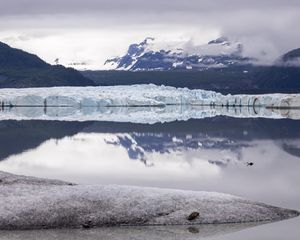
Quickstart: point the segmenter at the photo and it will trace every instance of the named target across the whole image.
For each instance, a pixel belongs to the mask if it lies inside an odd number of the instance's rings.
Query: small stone
[[[187,220],[191,221],[194,220],[199,217],[200,213],[199,215],[199,212],[192,212],[187,218]]]
[[[158,213],[159,218],[160,217],[163,216],[167,216],[171,213],[166,213],[160,212],[162,213]]]
[[[82,224],[82,226],[83,228],[88,229],[93,227],[92,222],[93,221],[88,221]]]

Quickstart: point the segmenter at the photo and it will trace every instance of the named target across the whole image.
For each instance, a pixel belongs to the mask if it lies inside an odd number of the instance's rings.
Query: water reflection
[[[24,125],[17,127],[20,122],[10,123],[14,132],[18,129],[23,129],[27,143],[33,140],[34,146],[24,151],[19,150],[3,159],[0,163],[1,170],[19,174],[41,177],[56,178],[69,181],[88,184],[118,184],[187,189],[226,192],[285,207],[298,209],[297,201],[300,197],[298,192],[290,189],[297,189],[297,185],[300,181],[298,171],[300,163],[298,154],[300,138],[299,124],[295,121],[270,120],[266,121],[261,119],[241,120],[226,118],[219,118],[212,121],[204,120],[147,126],[143,125],[117,124],[94,122],[87,122],[79,124],[65,123],[63,128],[53,122],[44,122],[36,129],[37,123],[27,122],[28,129],[24,131]],[[40,145],[36,146],[36,136],[41,136]],[[56,129],[63,129],[65,133],[56,134]],[[277,193],[278,199],[274,197]],[[7,133],[12,133],[6,129]]]
[[[300,139],[300,125],[298,121],[288,120],[247,119],[237,119],[221,117],[210,118],[212,119],[192,120],[150,125],[144,124],[119,123],[111,122],[74,122],[52,121],[0,121],[0,161],[14,154],[18,154],[24,151],[35,148],[47,140],[52,139],[60,139],[66,136],[72,136],[80,132],[93,133],[113,133],[117,134],[124,133],[129,134],[138,140],[143,147],[149,150],[153,150],[162,151],[161,147],[161,142],[165,142],[162,146],[166,146],[169,141],[168,148],[175,149],[183,145],[196,148],[200,144],[205,144],[208,146],[211,137],[215,138],[224,139],[222,144],[226,147],[233,147],[230,141],[239,142],[245,140],[247,141],[255,139],[271,139],[283,141],[283,139],[289,140]],[[227,146],[224,145],[227,141]],[[147,145],[151,146],[148,149]]]
[[[114,141],[105,140],[106,143],[116,146],[121,146],[126,149],[129,157],[131,159],[139,160],[143,162],[147,165],[147,157],[150,153],[169,154],[176,152],[177,154],[182,153],[194,150],[198,150],[203,155],[204,150],[211,150],[216,149],[229,152],[234,152],[237,159],[241,160],[241,149],[250,145],[247,143],[242,143],[232,140],[224,138],[210,138],[201,134],[180,134],[134,133],[130,134],[116,134]],[[209,163],[216,164],[222,166],[228,165],[230,158],[223,158],[221,159],[214,159],[208,160]]]
[[[197,119],[212,118],[218,116],[227,116],[237,118],[257,118],[280,119],[300,119],[300,112],[299,108],[280,109],[250,106],[238,107],[219,106],[183,105],[168,105],[166,106],[147,106],[125,107],[8,107],[0,108],[0,120],[29,120],[74,121],[100,121],[125,122],[151,124],[178,121],[186,121],[190,119]]]
[[[251,223],[243,224],[231,224],[213,225],[191,226],[190,227],[184,226],[178,226],[136,227],[125,227],[103,228],[88,230],[54,230],[32,231],[6,232],[0,232],[1,239],[6,240],[41,240],[39,239],[46,240],[83,240],[81,239],[90,240],[102,239],[111,240],[133,240],[131,239],[140,240],[155,240],[159,239],[170,240],[193,240],[227,234],[239,231],[257,226],[259,224]]]
[[[300,210],[299,174],[300,164],[300,122],[292,120],[246,119],[217,117],[208,119],[182,121],[160,124],[143,124],[100,122],[26,121],[0,121],[0,170],[19,174],[60,179],[75,182],[87,184],[118,184],[211,191],[224,192],[283,207]],[[299,218],[288,224],[282,223],[267,225],[245,234],[237,234],[235,239],[251,239],[251,236],[267,236],[271,239],[276,238],[281,233],[280,229],[288,229],[289,234],[286,239],[299,239]],[[79,236],[83,238],[92,239],[95,235],[87,236],[86,232],[68,233],[59,231],[46,234],[44,239],[61,239]],[[153,235],[146,231],[136,232],[137,236],[141,235],[145,239],[152,239],[142,234],[148,234],[155,239],[176,239],[176,234],[166,229],[162,231],[154,231]],[[183,231],[182,235],[178,234],[178,239],[190,239],[189,231]],[[27,232],[22,239],[34,239],[36,233]],[[121,238],[115,230],[110,233],[115,237],[110,239],[125,239],[126,234]],[[96,234],[105,237],[101,231]],[[22,236],[17,234],[12,236],[16,238]],[[198,238],[203,235],[191,235]],[[221,237],[216,237],[216,239],[228,239]],[[200,234],[205,230],[199,230]],[[165,234],[160,238],[160,234]]]

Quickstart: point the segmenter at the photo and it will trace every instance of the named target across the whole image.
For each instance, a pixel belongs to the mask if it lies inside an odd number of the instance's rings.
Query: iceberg
[[[299,216],[299,212],[272,206],[257,202],[246,200],[242,198],[222,193],[189,191],[110,185],[81,185],[55,180],[51,180],[15,175],[0,171],[0,230],[17,230],[55,228],[85,228],[115,226],[147,226],[180,225],[216,224],[231,223],[245,223],[269,221],[276,221]]]

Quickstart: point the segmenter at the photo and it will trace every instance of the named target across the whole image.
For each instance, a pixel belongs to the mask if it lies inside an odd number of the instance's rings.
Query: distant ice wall
[[[148,85],[114,86],[96,87],[64,87],[42,88],[10,89],[0,89],[0,104],[2,107],[9,106],[39,106],[48,107],[59,106],[80,108],[83,107],[102,107],[131,106],[135,107],[142,106],[156,106],[177,105],[224,106],[249,106],[273,108],[293,108],[300,107],[300,94],[278,94],[256,95],[223,95],[217,92],[202,90],[190,90],[186,88],[177,88],[165,86],[158,86],[150,84]]]

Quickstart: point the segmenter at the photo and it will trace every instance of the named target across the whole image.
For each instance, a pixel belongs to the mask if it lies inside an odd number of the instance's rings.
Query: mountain
[[[268,89],[270,93],[271,92],[276,92],[299,93],[300,91],[300,67],[292,66],[275,66],[261,67],[257,70],[255,75],[253,75],[253,79],[256,78],[256,83],[259,88],[264,89]]]
[[[63,86],[90,86],[95,85],[93,81],[88,79],[83,76],[79,72],[74,69],[70,68],[66,68],[62,66],[58,65],[51,65],[45,62],[37,56],[18,49],[12,48],[6,44],[0,42],[0,87],[40,87]]]
[[[276,65],[284,66],[289,67],[300,67],[300,48],[296,49],[295,49],[288,52],[282,56],[280,58],[276,63]]]
[[[206,44],[189,52],[198,52],[198,55],[193,54],[194,58],[198,59],[198,63],[191,67],[191,61],[189,61],[192,57],[188,55],[184,58],[183,52],[186,52],[181,48],[172,48],[176,50],[164,50],[154,51],[155,48],[154,39],[148,38],[139,44],[134,44],[130,46],[126,55],[122,57],[107,60],[105,64],[110,64],[112,68],[120,71],[85,71],[81,73],[99,85],[119,85],[148,84],[165,85],[177,87],[186,87],[192,89],[198,89],[211,90],[227,94],[238,94],[283,93],[300,93],[300,65],[295,64],[300,60],[300,49],[293,50],[285,54],[271,66],[254,64],[256,60],[251,58],[243,57],[243,47],[241,43],[235,42],[231,42],[225,36],[211,41]],[[183,60],[181,65],[175,64],[179,57]],[[161,58],[155,60],[153,56],[160,56]],[[212,61],[208,61],[209,57]],[[200,65],[200,58],[202,61]]]
[[[4,43],[0,42],[0,68],[44,68],[48,66],[48,64],[39,58],[35,55],[31,54],[19,49],[15,49],[10,47]]]
[[[186,87],[190,89],[198,89],[211,90],[226,94],[250,94],[273,93],[300,93],[300,67],[268,66],[254,66],[247,65],[243,66],[235,66],[223,68],[210,68],[199,71],[176,70],[164,71],[117,71],[113,70],[109,71],[86,71],[82,72],[83,75],[92,80],[98,85],[107,86],[141,84],[151,84],[179,87]]]
[[[297,121],[290,120],[286,119],[276,120],[256,118],[238,119],[226,117],[216,117],[212,119],[203,119],[199,120],[191,119],[187,121],[178,121],[166,123],[146,124],[121,123],[111,122],[95,122],[82,131],[89,133],[107,133],[114,134],[115,138],[108,138],[105,140],[106,144],[122,147],[127,153],[130,159],[142,161],[146,166],[151,166],[151,161],[149,162],[149,155],[154,153],[165,154],[176,151],[177,153],[181,154],[188,150],[210,151],[226,149],[232,153],[232,159],[240,160],[241,154],[244,149],[252,146],[253,141],[259,141],[269,139],[274,139],[279,148],[288,153],[295,156],[299,153],[299,145],[297,141],[300,136],[300,126]],[[216,158],[212,157],[207,159],[209,163],[218,165],[224,167],[233,162],[228,160],[228,158]]]
[[[92,123],[86,122],[79,122],[49,121],[17,121],[9,120],[7,121],[1,121],[0,130],[0,143],[1,147],[0,156],[0,161],[4,160],[8,157],[12,155],[20,154],[23,152],[28,151],[37,147],[44,142],[51,139],[61,139],[67,136],[72,136],[76,134],[83,129],[89,126]]]
[[[210,68],[222,68],[230,66],[243,66],[252,63],[255,59],[243,56],[243,45],[238,42],[231,42],[227,37],[222,37],[211,41],[204,45],[198,46],[190,46],[186,43],[182,44],[173,44],[164,46],[160,43],[156,43],[154,38],[147,38],[139,44],[134,44],[130,45],[127,52],[124,56],[108,59],[105,63],[106,67],[108,65],[111,69],[137,71],[170,70],[204,70]]]

